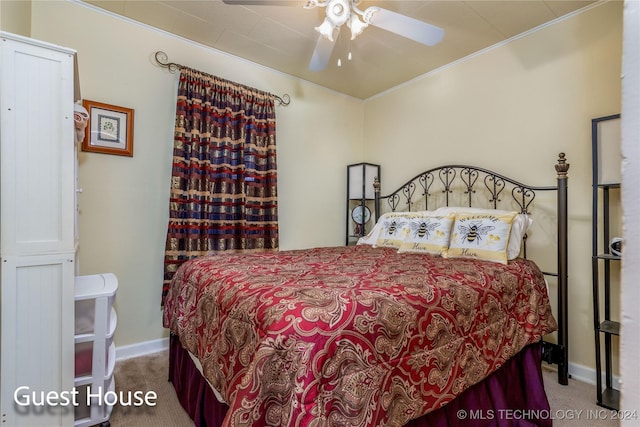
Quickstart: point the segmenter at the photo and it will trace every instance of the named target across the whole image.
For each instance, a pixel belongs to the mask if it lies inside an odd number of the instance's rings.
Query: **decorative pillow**
[[[411,214],[407,213],[402,213],[396,214],[392,213],[388,215],[381,217],[381,228],[374,246],[379,247],[387,247],[400,248],[405,237],[404,227],[407,225],[409,220],[415,213]]]
[[[449,248],[446,254],[448,258],[458,257],[479,259],[507,264],[507,247],[513,222],[517,214],[513,212],[500,215],[492,214],[456,214],[451,236]]]
[[[358,245],[363,244],[376,245],[379,236],[381,231],[384,227],[386,222],[390,217],[399,218],[403,218],[407,219],[411,217],[416,215],[416,212],[387,212],[380,217],[370,232],[366,235],[360,238],[357,243]]]
[[[436,255],[445,255],[449,246],[451,229],[456,215],[452,213],[447,216],[434,215],[433,213],[419,215],[409,218],[408,223],[404,230],[405,237],[399,249],[399,252],[409,252],[428,253]]]
[[[518,257],[520,253],[524,236],[531,225],[533,221],[529,215],[518,213],[514,211],[499,210],[484,208],[460,207],[442,207],[435,210],[433,214],[442,215],[446,215],[451,213],[462,214],[491,214],[496,215],[515,214],[516,216],[512,225],[511,231],[507,248],[507,257],[509,261]]]

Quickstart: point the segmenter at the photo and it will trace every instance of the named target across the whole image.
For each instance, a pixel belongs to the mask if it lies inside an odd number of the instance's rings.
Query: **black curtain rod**
[[[172,73],[183,68],[190,68],[177,63],[168,62],[168,58],[165,52],[157,51],[154,56],[155,56],[155,60],[159,65],[168,69]],[[282,97],[276,95],[270,94],[273,96],[280,106],[286,106],[290,104],[290,96],[284,93]]]

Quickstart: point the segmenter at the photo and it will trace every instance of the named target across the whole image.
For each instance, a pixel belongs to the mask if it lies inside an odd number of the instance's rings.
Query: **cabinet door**
[[[2,291],[2,309],[1,320],[2,354],[1,367],[2,389],[1,396],[3,425],[14,426],[73,426],[74,406],[55,397],[72,397],[74,365],[73,343],[74,319],[74,282],[73,253],[48,256],[3,258],[1,267]],[[48,393],[53,393],[52,405],[42,404],[43,391],[45,399]],[[28,399],[31,404],[25,407]]]
[[[1,41],[2,56],[0,77],[1,81],[0,102],[1,108],[1,174],[2,190],[0,194],[1,214],[1,253],[12,255],[72,251],[74,247],[74,210],[75,188],[73,100],[74,94],[74,55],[72,51],[27,39],[14,39],[4,35]]]

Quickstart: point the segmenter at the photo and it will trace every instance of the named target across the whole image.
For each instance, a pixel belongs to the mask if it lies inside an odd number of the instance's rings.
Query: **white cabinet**
[[[74,281],[77,247],[76,222],[76,147],[74,141],[73,103],[76,98],[75,51],[58,46],[2,32],[0,36],[0,201],[1,317],[1,390],[2,426],[72,426],[74,421],[74,406],[67,404],[74,386]]]

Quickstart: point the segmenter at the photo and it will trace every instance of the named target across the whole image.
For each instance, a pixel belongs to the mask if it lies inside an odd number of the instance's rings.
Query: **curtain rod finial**
[[[154,56],[157,63],[161,66],[169,69],[170,72],[175,72],[175,71],[180,69],[181,65],[176,63],[168,62],[168,57],[166,53],[162,51],[157,51]]]
[[[287,106],[290,104],[291,100],[289,95],[285,93],[282,97],[275,95],[274,95],[280,106]]]

